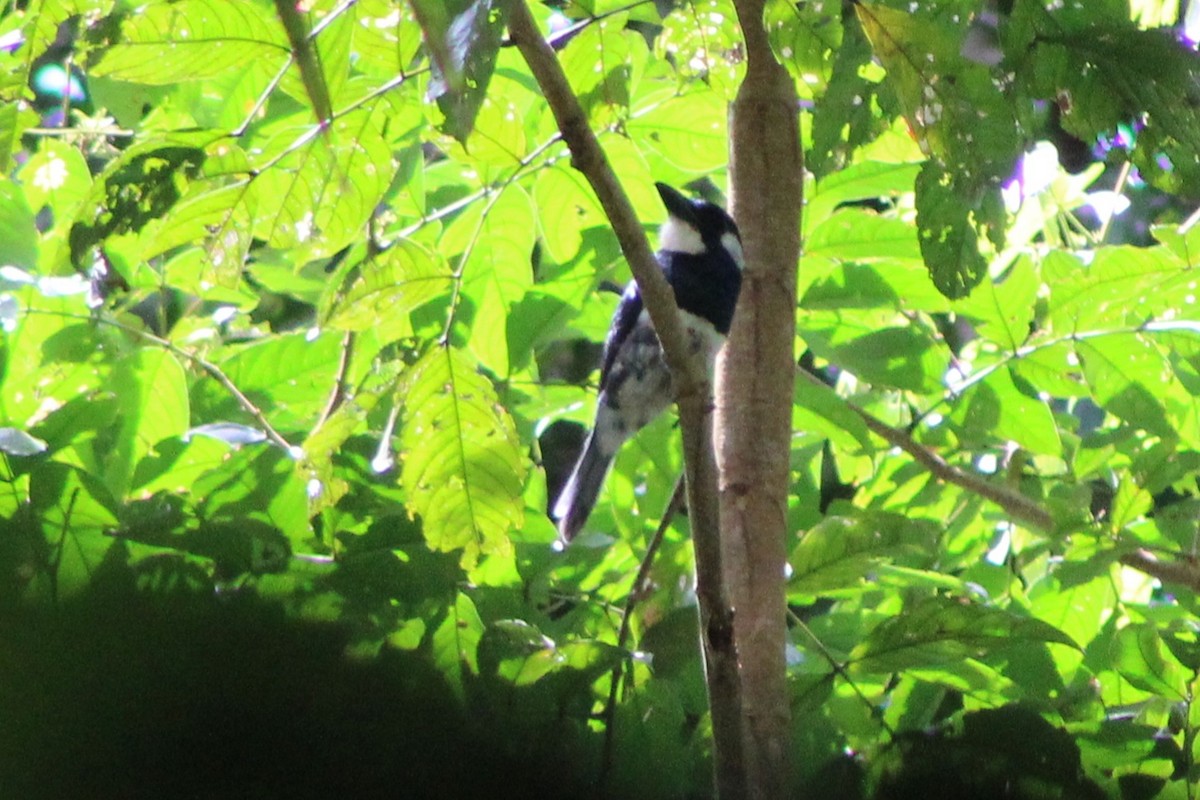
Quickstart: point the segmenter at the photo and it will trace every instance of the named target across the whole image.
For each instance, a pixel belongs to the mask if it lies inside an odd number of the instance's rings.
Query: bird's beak
[[[698,229],[699,225],[692,202],[679,192],[667,184],[660,182],[656,182],[655,186],[669,214],[685,222],[694,228]]]

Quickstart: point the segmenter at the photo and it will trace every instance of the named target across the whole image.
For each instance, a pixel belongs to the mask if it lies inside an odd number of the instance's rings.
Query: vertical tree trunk
[[[725,567],[734,608],[734,631],[741,672],[743,744],[751,798],[783,798],[787,789],[789,708],[785,654],[786,630],[785,567],[787,547],[785,522],[793,392],[796,273],[799,256],[803,174],[797,99],[792,79],[771,53],[763,25],[763,0],[735,0],[745,37],[748,71],[731,110],[731,157],[732,211],[741,228],[747,265],[740,304],[718,379],[716,431],[720,477],[721,522]]]

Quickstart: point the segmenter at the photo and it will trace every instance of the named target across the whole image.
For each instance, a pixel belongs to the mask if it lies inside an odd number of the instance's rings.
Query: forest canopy
[[[622,450],[585,534],[563,550],[547,513],[593,414],[598,353],[629,270],[612,227],[506,24],[512,0],[150,0],[10,0],[0,21],[0,629],[11,635],[0,706],[13,747],[0,748],[0,789],[9,797],[151,796],[129,783],[130,763],[154,763],[145,785],[214,786],[194,750],[242,755],[220,787],[270,786],[256,796],[377,796],[402,783],[435,797],[484,790],[505,775],[514,796],[711,797],[712,729],[699,649],[689,515],[663,520],[683,466],[675,419],[660,418]],[[990,780],[1020,785],[1029,797],[1193,797],[1200,731],[1197,538],[1200,533],[1200,294],[1193,252],[1200,253],[1200,7],[1171,0],[856,2],[766,0],[760,25],[798,95],[804,175],[793,346],[797,357],[786,505],[789,788],[819,797],[981,795]],[[527,3],[650,240],[665,217],[656,180],[725,205],[730,195],[729,105],[746,75],[745,38],[733,0],[561,0]],[[228,728],[220,744],[172,733]],[[48,708],[62,708],[69,725],[41,726]],[[226,697],[195,689],[214,674]]]

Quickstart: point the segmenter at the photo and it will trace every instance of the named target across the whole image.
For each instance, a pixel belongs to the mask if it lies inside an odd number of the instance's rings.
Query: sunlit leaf
[[[467,594],[458,591],[454,603],[448,608],[446,617],[433,633],[432,642],[435,663],[448,680],[453,691],[462,699],[464,691],[464,680],[467,675],[477,675],[479,671],[478,647],[483,634],[484,626],[474,603]]]
[[[149,84],[167,84],[210,77],[257,60],[281,64],[289,50],[283,28],[272,20],[266,8],[254,2],[229,3],[218,0],[183,0],[177,3],[159,0],[141,7],[125,18],[119,42],[109,49],[94,71],[98,75]]]
[[[389,330],[406,321],[408,313],[432,299],[448,292],[451,286],[450,270],[437,254],[414,241],[398,241],[388,249],[364,261],[358,268],[358,274],[348,288],[330,297],[334,304],[328,313],[328,325],[342,330],[361,331],[373,328]]]
[[[481,554],[504,551],[511,546],[507,533],[522,521],[524,508],[520,490],[526,470],[510,416],[497,403],[495,391],[465,355],[450,347],[435,346],[411,370],[407,378],[405,417],[401,436],[403,460],[401,481],[408,494],[410,511],[421,516],[423,532],[430,547],[439,551],[462,551],[462,564],[471,566]]]
[[[807,531],[789,555],[792,575],[788,583],[789,594],[815,596],[862,588],[871,581],[873,568],[881,564],[931,552],[936,545],[937,533],[932,527],[911,522],[901,517],[881,513],[865,514],[861,517],[827,517],[820,523]]]

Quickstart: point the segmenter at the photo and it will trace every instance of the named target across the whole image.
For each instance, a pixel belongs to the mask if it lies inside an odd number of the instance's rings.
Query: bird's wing
[[[603,389],[606,385],[608,377],[621,345],[629,336],[643,310],[643,302],[636,281],[630,281],[623,292],[621,300],[616,311],[604,345],[599,388]]]

